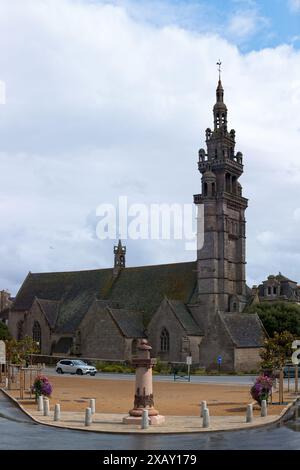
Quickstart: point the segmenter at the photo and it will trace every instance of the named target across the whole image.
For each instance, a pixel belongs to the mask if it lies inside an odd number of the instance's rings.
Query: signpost
[[[192,357],[191,355],[186,357],[186,361],[188,368],[188,380],[190,383],[190,368],[192,364]]]
[[[0,343],[0,385],[2,381],[2,368],[6,363],[6,347],[5,342],[1,340]]]
[[[222,356],[219,355],[217,359],[218,365],[218,371],[220,375],[222,360]]]
[[[295,351],[292,355],[292,362],[295,366],[295,392],[298,393],[298,368],[300,360],[299,361],[300,347],[299,349],[300,344],[300,340],[294,340],[292,344],[292,349],[295,349]]]

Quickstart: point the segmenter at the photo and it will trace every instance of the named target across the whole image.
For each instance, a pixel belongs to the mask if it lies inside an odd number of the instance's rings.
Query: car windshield
[[[77,365],[88,365],[86,363],[80,360],[76,360],[72,362],[74,363],[72,364]]]

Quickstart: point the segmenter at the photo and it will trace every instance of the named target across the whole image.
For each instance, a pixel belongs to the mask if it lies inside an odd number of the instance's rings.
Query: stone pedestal
[[[136,377],[135,388],[134,407],[129,412],[129,416],[123,419],[123,424],[136,424],[141,425],[142,420],[143,410],[147,409],[150,423],[152,425],[159,425],[165,422],[164,416],[159,415],[159,412],[154,407],[152,380],[152,367],[156,364],[156,360],[150,357],[151,346],[149,345],[147,340],[143,339],[137,348],[137,356],[132,361],[132,365],[136,367]]]

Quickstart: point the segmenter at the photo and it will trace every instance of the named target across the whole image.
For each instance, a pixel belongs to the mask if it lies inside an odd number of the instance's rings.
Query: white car
[[[97,369],[93,366],[88,365],[88,364],[81,360],[75,360],[65,359],[59,361],[56,366],[56,371],[58,374],[62,374],[67,373],[81,375],[86,375],[88,374],[92,376],[95,376]]]

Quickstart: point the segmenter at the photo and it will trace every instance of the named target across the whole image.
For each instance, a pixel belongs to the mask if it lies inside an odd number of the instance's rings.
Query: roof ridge
[[[81,270],[63,271],[53,271],[37,272],[33,273],[29,271],[25,279],[28,277],[34,277],[40,275],[46,275],[69,274],[74,274],[92,272],[106,271],[113,270],[113,267],[109,267],[107,268],[85,269]],[[149,264],[137,266],[128,266],[123,270],[125,271],[129,270],[145,268],[150,267],[156,267],[171,266],[187,264],[195,264],[196,260],[194,261],[188,261],[168,263],[156,264]]]

